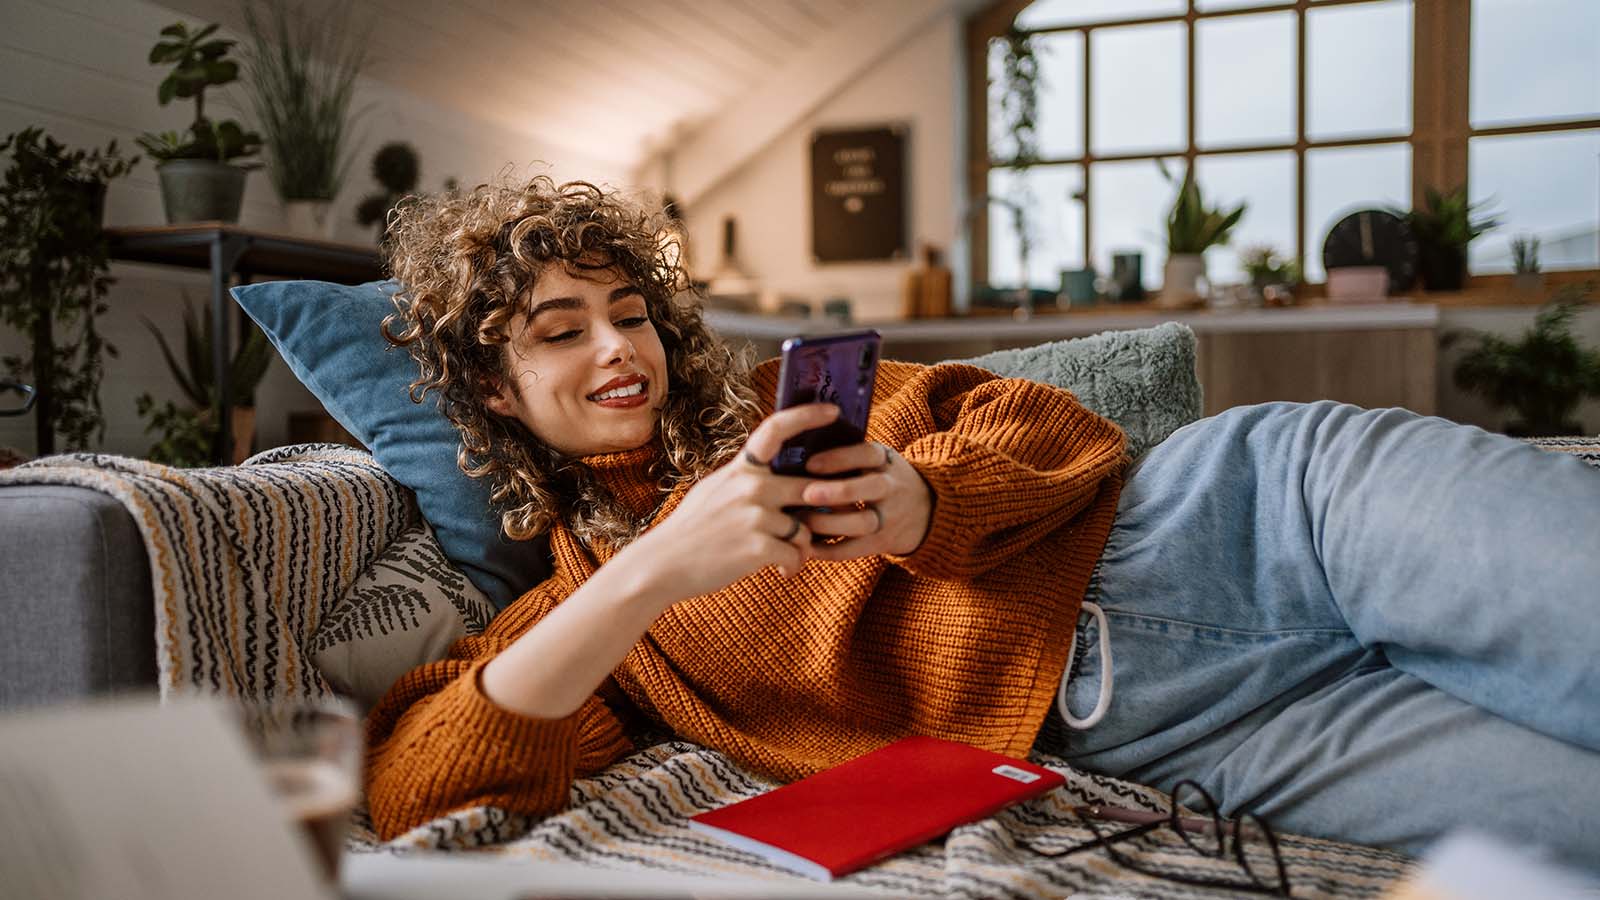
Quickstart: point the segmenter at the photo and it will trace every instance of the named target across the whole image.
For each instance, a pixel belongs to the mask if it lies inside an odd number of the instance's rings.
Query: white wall
[[[938,16],[848,86],[781,134],[765,149],[694,200],[688,210],[691,246],[697,274],[708,274],[721,258],[721,222],[726,215],[737,218],[740,260],[768,290],[809,300],[815,305],[832,296],[850,297],[858,319],[889,318],[900,314],[899,284],[909,262],[887,262],[818,264],[811,260],[809,150],[811,135],[820,129],[909,124],[907,173],[908,237],[913,255],[920,242],[930,241],[944,247],[948,257],[957,232],[960,178],[958,150],[964,146],[960,113],[963,103],[959,78],[964,31],[957,11]]]
[[[175,21],[200,22],[161,6],[139,0],[7,0],[0,4],[0,135],[37,125],[70,147],[102,146],[113,138],[126,150],[135,150],[134,137],[147,130],[183,129],[193,116],[191,102],[158,107],[155,92],[165,70],[145,62],[161,28]],[[363,196],[377,187],[368,169],[372,152],[390,140],[407,140],[419,151],[422,190],[437,190],[450,175],[467,185],[491,177],[510,165],[526,173],[537,160],[552,163],[555,177],[618,180],[615,168],[420,100],[369,77],[362,80],[354,105],[366,113],[354,128],[360,145],[335,209],[340,216],[335,238],[358,243],[373,241],[372,231],[355,224],[352,211]],[[135,412],[134,398],[147,390],[159,400],[182,399],[140,317],[152,319],[171,339],[180,339],[183,294],[199,305],[209,296],[205,273],[145,265],[113,264],[114,285],[101,331],[122,351],[120,359],[109,360],[101,397],[108,421],[103,450],[141,456],[152,442]],[[281,362],[276,362],[258,393],[258,435],[262,447],[284,442],[288,411],[320,408]],[[156,173],[148,159],[108,190],[107,225],[160,224],[164,222]],[[272,231],[281,227],[281,212],[266,171],[250,174],[240,225]],[[236,85],[207,92],[207,111],[213,118],[238,117],[247,102]],[[0,443],[31,455],[34,447],[32,418],[0,419]],[[0,329],[0,356],[22,350],[26,343],[16,333]],[[382,77],[381,63],[370,74]]]

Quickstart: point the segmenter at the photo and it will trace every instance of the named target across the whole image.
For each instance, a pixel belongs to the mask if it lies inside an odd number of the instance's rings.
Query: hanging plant
[[[0,184],[0,321],[28,337],[29,351],[1,359],[7,374],[36,387],[36,453],[53,454],[58,434],[69,449],[86,449],[103,438],[105,426],[99,391],[104,375],[104,358],[118,353],[97,331],[96,318],[107,310],[104,299],[110,285],[108,252],[100,225],[107,183],[127,173],[138,158],[122,158],[114,140],[102,150],[70,150],[35,127],[8,136],[0,144],[0,154],[10,153],[10,163]]]
[[[991,158],[1015,171],[1016,176],[1005,198],[988,198],[1006,207],[1019,250],[1020,272],[1019,292],[1026,294],[1029,288],[1028,273],[1032,242],[1031,213],[1037,201],[1026,176],[1028,171],[1039,159],[1037,126],[1038,96],[1040,81],[1036,36],[1013,27],[999,41],[1002,73],[999,109],[1005,143],[991,146]]]

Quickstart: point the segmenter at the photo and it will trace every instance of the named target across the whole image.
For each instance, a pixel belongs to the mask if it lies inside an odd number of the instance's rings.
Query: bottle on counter
[[[906,318],[941,318],[951,315],[953,277],[951,270],[942,263],[942,251],[935,245],[925,242],[921,247],[921,262],[907,271],[902,284],[902,315]]]

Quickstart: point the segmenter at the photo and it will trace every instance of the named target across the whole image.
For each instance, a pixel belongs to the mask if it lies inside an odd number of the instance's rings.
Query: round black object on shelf
[[[1324,269],[1352,266],[1383,266],[1389,271],[1390,293],[1399,293],[1410,289],[1415,281],[1418,258],[1418,245],[1405,221],[1393,213],[1378,208],[1355,211],[1337,222],[1330,230],[1324,242],[1322,254]]]

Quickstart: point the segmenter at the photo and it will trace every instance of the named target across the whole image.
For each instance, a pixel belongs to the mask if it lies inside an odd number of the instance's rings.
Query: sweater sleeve
[[[482,669],[505,644],[485,637],[466,637],[456,643],[446,659],[414,669],[395,684],[369,715],[367,729],[366,793],[374,828],[381,840],[389,840],[414,827],[453,810],[488,804],[516,813],[544,816],[565,808],[572,779],[598,771],[633,749],[620,721],[597,695],[590,697],[579,710],[561,719],[535,719],[499,707],[484,694],[478,678]]]
[[[920,432],[901,447],[901,454],[918,470],[932,491],[934,502],[929,529],[922,545],[909,556],[889,558],[915,574],[940,579],[969,579],[1002,562],[1074,518],[1119,478],[1126,462],[1124,434],[1115,424],[1085,409],[1069,391],[1024,379],[1003,379],[976,367],[951,364],[922,369],[886,404],[886,418],[921,423]]]

